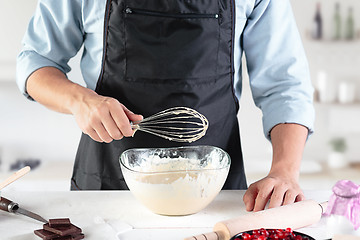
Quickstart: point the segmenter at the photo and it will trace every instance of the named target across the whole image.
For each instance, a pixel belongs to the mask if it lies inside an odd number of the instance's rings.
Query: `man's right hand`
[[[133,135],[134,131],[131,127],[130,122],[142,120],[142,116],[133,113],[129,110],[116,99],[99,95],[94,91],[72,82],[59,69],[52,67],[45,67],[35,71],[28,79],[27,84],[27,93],[35,100],[48,108],[61,113],[73,114],[81,130],[95,141],[108,143],[112,141],[121,139],[123,136],[128,137]]]
[[[113,98],[99,95],[91,90],[87,89],[88,93],[79,100],[74,102],[71,110],[81,130],[95,141],[108,143],[114,140],[119,140],[124,137],[129,137],[133,135],[134,131],[131,127],[130,122],[132,121],[136,122],[142,120],[142,116],[133,113],[117,100]]]

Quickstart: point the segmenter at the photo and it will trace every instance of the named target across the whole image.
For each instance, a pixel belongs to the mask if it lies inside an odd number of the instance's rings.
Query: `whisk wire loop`
[[[152,134],[167,139],[171,141],[184,142],[193,142],[199,139],[204,136],[207,130],[208,126],[208,121],[205,116],[201,114],[193,109],[186,107],[174,107],[162,111],[149,117],[145,118],[139,122],[132,123],[132,127],[134,130],[138,130]]]

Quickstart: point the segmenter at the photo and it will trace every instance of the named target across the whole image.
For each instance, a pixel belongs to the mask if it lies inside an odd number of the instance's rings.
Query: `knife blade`
[[[43,218],[39,215],[25,209],[18,207],[20,206],[16,203],[3,197],[1,197],[0,202],[0,209],[11,213],[24,215],[31,218],[39,221],[45,223],[49,222]]]

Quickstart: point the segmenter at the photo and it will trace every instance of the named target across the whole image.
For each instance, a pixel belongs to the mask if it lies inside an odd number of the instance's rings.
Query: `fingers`
[[[120,131],[122,135],[127,137],[132,136],[133,131],[131,127],[129,118],[128,118],[123,109],[123,108],[122,104],[115,104],[110,106],[110,115],[112,122],[113,120],[114,127]]]
[[[115,123],[117,127],[121,132],[122,135],[128,137],[133,136],[134,132],[134,131],[131,126],[130,121],[138,121],[142,120],[142,116],[141,115],[137,115],[133,113],[129,110],[123,105],[119,103],[120,104],[117,104],[111,105],[110,112],[111,116]]]
[[[258,193],[256,187],[253,186],[255,185],[250,185],[248,189],[245,193],[243,199],[247,211],[252,211],[254,208],[255,204],[255,200]]]
[[[110,120],[105,118],[101,119],[96,115],[92,115],[89,119],[87,124],[82,129],[84,133],[88,135],[94,140],[98,142],[107,142],[107,143],[111,142],[114,138],[113,139],[114,134],[113,133],[109,134],[109,129],[114,128],[111,126],[111,122]],[[106,128],[103,123],[103,122],[105,122]],[[117,130],[116,126],[115,127]]]
[[[128,137],[133,135],[134,131],[131,127],[130,123],[131,119],[137,120],[141,120],[142,116],[134,114],[115,99],[98,95],[92,95],[90,98],[83,102],[74,114],[79,126],[85,134],[87,134],[94,140],[98,142],[104,142],[109,143],[114,140],[121,140],[124,136]]]
[[[265,209],[266,206],[271,196],[274,189],[274,184],[271,178],[264,178],[260,183],[258,187],[259,187],[259,190],[255,200],[255,204],[253,210],[254,211],[259,211]]]
[[[118,140],[122,138],[124,136],[123,135],[114,122],[109,113],[108,112],[106,117],[105,115],[101,122],[99,122],[95,125],[94,126],[93,125],[94,129],[102,141],[108,143],[114,140]]]
[[[295,202],[296,200],[296,198],[298,194],[297,192],[291,189],[290,189],[284,193],[284,195],[282,203],[279,204],[281,205],[275,205],[278,206],[283,205],[287,205]]]
[[[258,194],[255,201],[255,205],[253,211],[260,211],[265,209],[265,207],[269,200],[271,195],[272,189],[267,189],[267,188],[265,189],[261,189]]]
[[[284,185],[286,184],[280,184],[280,186],[274,187],[274,189],[271,195],[269,204],[269,208],[272,208],[277,207],[282,205],[288,189]],[[289,195],[288,200],[290,200],[291,195],[290,197]],[[293,199],[293,203],[294,201],[296,199]]]
[[[268,203],[268,208],[272,208],[293,203],[299,201],[305,200],[303,193],[297,183],[286,179],[279,179],[267,177],[263,179],[250,185],[243,198],[247,211],[257,211],[264,210]]]
[[[280,189],[276,189],[277,194],[276,192],[275,194],[275,190],[271,197],[269,205],[269,208],[280,207],[278,206],[286,205],[305,200],[305,197],[303,193],[300,189],[296,189],[288,188],[290,189],[278,188]]]
[[[143,118],[143,116],[141,115],[135,114],[124,106],[123,104],[122,106],[124,111],[130,121],[135,122],[141,121]]]
[[[306,198],[304,195],[302,191],[300,191],[302,192],[298,194],[295,199],[295,202],[299,202],[307,199]]]
[[[272,194],[274,187],[274,186],[270,180],[266,178],[263,179],[250,185],[248,190],[246,192],[243,199],[246,206],[246,210],[249,211],[259,211],[265,209],[266,204],[267,204]]]
[[[85,132],[83,133],[86,133],[88,135],[94,140],[98,142],[103,142],[103,141],[99,136],[96,131],[92,129],[91,131]]]

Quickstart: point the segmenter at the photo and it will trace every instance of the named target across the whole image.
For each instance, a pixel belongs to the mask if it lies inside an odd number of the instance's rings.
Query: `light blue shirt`
[[[264,134],[269,139],[269,133],[274,126],[280,123],[296,123],[307,127],[312,134],[314,121],[313,92],[307,61],[291,8],[289,0],[236,0],[235,56],[235,79],[234,84],[236,95],[240,99],[242,86],[241,65],[241,59],[243,52],[245,53],[253,98],[256,105],[262,110]],[[38,69],[47,66],[55,67],[66,73],[71,70],[67,62],[84,46],[83,55],[81,61],[81,69],[84,80],[88,88],[95,90],[101,67],[103,48],[103,31],[106,0],[40,0],[35,13],[29,24],[28,28],[23,40],[23,47],[17,59],[17,84],[24,95],[31,99],[26,90],[26,82],[29,75]]]

